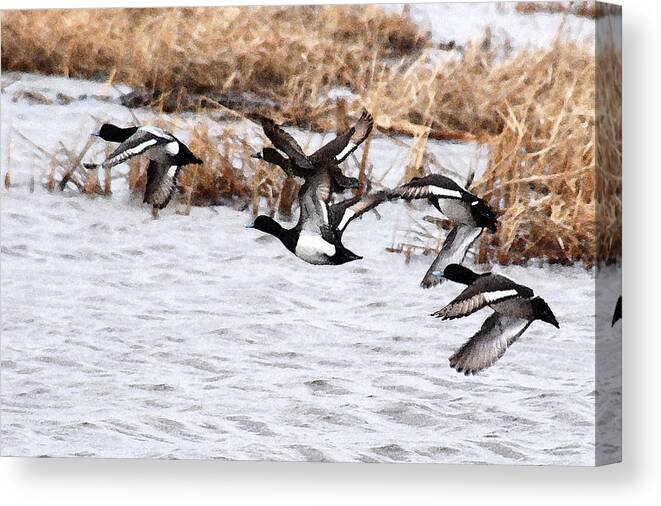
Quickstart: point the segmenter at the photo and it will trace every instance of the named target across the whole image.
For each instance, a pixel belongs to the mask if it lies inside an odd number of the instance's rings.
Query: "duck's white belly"
[[[301,233],[297,242],[295,252],[296,256],[308,263],[315,264],[328,264],[328,259],[334,255],[336,251],[336,249],[334,245],[324,240],[321,236]]]

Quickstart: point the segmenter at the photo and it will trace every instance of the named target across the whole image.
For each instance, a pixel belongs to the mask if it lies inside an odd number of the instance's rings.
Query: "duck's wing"
[[[461,264],[472,244],[479,238],[483,231],[482,228],[459,224],[454,227],[447,236],[439,253],[431,265],[420,283],[423,288],[430,288],[444,282],[445,278],[436,276],[432,273],[437,272],[442,273],[449,264]]]
[[[313,164],[293,137],[270,119],[262,116],[260,119],[264,133],[274,146],[276,148],[284,153],[299,167],[303,169],[314,169]]]
[[[494,233],[497,229],[498,216],[485,201],[467,190],[448,177],[437,174],[433,174],[424,177],[414,178],[405,184],[390,190],[391,197],[403,199],[409,201],[419,199],[426,199],[440,211],[447,216],[451,216],[455,221],[462,222],[466,220],[474,226],[486,227]],[[447,214],[449,209],[451,214]]]
[[[132,135],[115,149],[103,163],[102,166],[106,168],[112,167],[144,153],[148,150],[160,145],[171,146],[177,150],[172,154],[176,154],[179,149],[178,141],[171,135],[155,127],[141,127]]]
[[[478,332],[474,335],[458,350],[449,358],[450,366],[465,375],[474,374],[493,365],[525,331],[532,322],[528,320],[501,315],[493,312],[484,322]]]
[[[309,177],[305,179],[305,183],[301,187],[298,194],[299,208],[299,219],[295,228],[300,232],[304,230],[314,234],[323,234],[330,229],[329,212],[328,204],[331,194],[331,182],[330,177],[327,171],[317,171]]]
[[[376,207],[389,198],[385,191],[378,191],[351,198],[341,202],[329,205],[330,225],[332,229],[337,230],[340,235],[342,234],[350,222]]]
[[[334,165],[329,168],[330,175],[332,179],[332,186],[331,188],[333,193],[340,193],[348,189],[356,189],[360,188],[360,182],[357,178],[349,176],[344,175],[341,170],[337,165]]]
[[[332,160],[339,164],[343,162],[349,155],[355,151],[358,147],[369,135],[373,127],[373,119],[370,113],[365,110],[363,110],[356,124],[319,149],[309,157],[314,164],[324,160]]]
[[[486,274],[479,277],[452,301],[440,310],[431,315],[445,319],[453,319],[470,315],[490,304],[519,297],[529,297],[533,296],[532,290],[516,283],[507,277],[495,274]]]
[[[167,206],[174,193],[179,173],[181,169],[177,165],[169,166],[156,161],[150,161],[147,171],[147,182],[143,202],[149,203],[158,208],[162,209]]]
[[[435,196],[439,198],[448,198],[463,199],[463,196],[469,192],[451,179],[445,176],[438,174],[432,174],[427,176],[414,178],[409,182],[390,190],[391,197],[396,198],[400,198],[405,200],[424,199]]]

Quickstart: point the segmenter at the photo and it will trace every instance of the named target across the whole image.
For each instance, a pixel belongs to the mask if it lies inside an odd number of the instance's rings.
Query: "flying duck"
[[[432,275],[434,271],[443,272],[444,268],[453,263],[462,263],[468,250],[486,228],[493,232],[497,230],[497,216],[485,201],[474,195],[448,177],[437,174],[433,174],[423,177],[417,177],[405,184],[390,191],[390,198],[399,198],[409,201],[416,199],[426,199],[449,220],[453,221],[457,224],[448,235],[438,255],[428,270],[420,283],[423,288],[429,288],[443,282],[444,278]]]
[[[106,168],[113,167],[135,156],[142,155],[146,156],[149,160],[147,171],[147,182],[143,202],[152,204],[152,213],[156,218],[159,210],[167,206],[173,195],[176,187],[181,167],[188,164],[203,164],[202,160],[196,157],[189,148],[173,135],[153,126],[147,126],[122,128],[111,124],[105,124],[97,131],[92,134],[106,141],[120,144],[101,165]]]
[[[338,166],[368,137],[373,127],[373,117],[364,109],[356,124],[319,149],[310,156],[306,155],[301,147],[293,137],[270,119],[263,117],[259,118],[265,134],[275,148],[268,147],[251,156],[280,166],[288,175],[306,178],[310,171],[323,170],[328,172],[331,179],[331,192],[335,193],[354,188],[358,188],[359,183],[356,178],[345,176]]]
[[[261,159],[269,163],[277,165],[282,168],[288,176],[305,178],[309,176],[313,169],[302,169],[294,163],[291,159],[284,156],[277,150],[271,147],[264,147],[261,152],[258,152],[251,155],[252,158]],[[357,178],[344,175],[338,167],[329,166],[326,170],[330,178],[330,186],[331,193],[340,193],[348,189],[355,189],[359,188],[359,182]]]
[[[303,187],[303,191],[299,198],[299,219],[297,225],[290,229],[286,229],[269,216],[261,215],[257,217],[252,225],[247,225],[246,228],[254,228],[277,237],[289,251],[305,262],[316,265],[339,265],[363,258],[345,247],[342,243],[342,235],[348,225],[351,221],[377,206],[387,198],[387,194],[383,191],[365,194],[334,204],[319,201],[314,193],[314,189],[307,180]]]
[[[622,318],[622,296],[620,295],[616,303],[612,320],[612,327],[614,326],[616,322]]]
[[[330,224],[329,212],[332,195],[345,189],[358,187],[358,180],[344,176],[337,164],[339,160],[343,160],[360,143],[367,137],[372,127],[372,117],[365,111],[354,127],[327,144],[308,158],[293,137],[268,118],[260,117],[265,133],[277,149],[268,147],[253,156],[275,163],[282,167],[289,176],[303,177],[305,183],[299,188],[298,199],[300,211],[298,229],[314,229],[313,234],[318,234],[321,226],[328,228]],[[352,255],[340,255],[336,259],[348,258]],[[336,157],[344,150],[341,158]],[[321,262],[326,263],[325,257]],[[280,151],[288,156],[283,156]]]
[[[495,311],[483,323],[481,329],[450,357],[450,366],[465,375],[474,374],[493,365],[524,332],[534,320],[540,320],[559,328],[559,324],[546,302],[528,287],[518,284],[509,278],[502,275],[490,273],[478,274],[463,266],[456,264],[451,264],[445,268],[442,275],[449,280],[468,285],[464,291],[446,306],[432,315],[444,319],[453,319],[467,316],[487,306]]]

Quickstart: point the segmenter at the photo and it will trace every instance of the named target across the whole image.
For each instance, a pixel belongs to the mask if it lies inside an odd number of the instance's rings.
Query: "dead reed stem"
[[[104,189],[103,191],[104,195],[109,196],[112,194],[112,190],[111,185],[112,185],[111,170],[109,167],[104,167]]]

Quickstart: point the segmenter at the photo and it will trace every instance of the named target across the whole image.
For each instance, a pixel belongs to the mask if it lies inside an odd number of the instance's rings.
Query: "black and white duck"
[[[112,124],[104,124],[98,131],[93,134],[108,142],[121,143],[102,164],[102,167],[111,168],[136,156],[143,155],[149,159],[149,164],[147,170],[147,182],[143,202],[151,204],[154,217],[156,217],[159,210],[167,206],[172,197],[177,186],[180,168],[189,164],[203,164],[202,160],[196,157],[189,148],[172,134],[154,126],[146,126],[121,128]]]
[[[444,319],[453,319],[467,316],[487,306],[495,311],[483,323],[481,329],[450,357],[450,366],[467,375],[477,373],[493,365],[536,319],[560,328],[556,318],[548,304],[531,289],[499,274],[488,273],[478,274],[463,266],[456,264],[452,264],[445,268],[443,275],[448,280],[468,285],[463,292],[443,308],[432,315]]]
[[[258,216],[252,225],[248,225],[247,228],[254,228],[277,237],[288,250],[305,262],[316,265],[339,265],[363,258],[345,247],[342,242],[342,236],[349,223],[366,212],[374,208],[387,199],[387,194],[381,191],[358,196],[336,203],[329,203],[327,198],[319,199],[315,186],[309,178],[303,186],[299,195],[299,220],[293,228],[285,228],[272,218],[264,215]]]
[[[429,288],[442,282],[444,279],[433,275],[434,270],[442,272],[449,265],[455,263],[462,263],[470,247],[480,236],[485,228],[495,233],[497,227],[497,215],[484,200],[473,194],[448,177],[438,174],[434,174],[426,176],[413,178],[410,182],[389,191],[389,197],[407,200],[426,199],[447,219],[455,222],[455,226],[448,235],[438,255],[426,273],[421,282],[422,288]]]
[[[263,117],[259,118],[265,134],[274,147],[267,147],[251,156],[279,166],[290,176],[306,178],[311,171],[315,172],[320,170],[329,174],[331,193],[338,193],[348,189],[358,188],[359,183],[356,178],[345,176],[339,166],[369,135],[373,127],[373,117],[364,109],[356,124],[308,156],[294,138],[281,127],[268,118]]]

